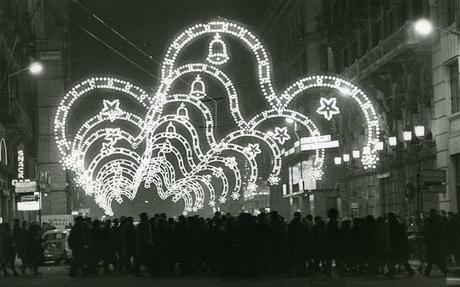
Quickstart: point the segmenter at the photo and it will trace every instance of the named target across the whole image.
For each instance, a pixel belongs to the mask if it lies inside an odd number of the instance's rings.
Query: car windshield
[[[51,240],[61,240],[66,238],[66,233],[49,233],[44,236],[44,238],[46,241]]]

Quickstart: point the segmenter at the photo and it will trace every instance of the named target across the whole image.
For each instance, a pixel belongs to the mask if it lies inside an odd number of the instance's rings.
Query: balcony
[[[379,43],[379,44],[370,50],[363,56],[355,61],[352,65],[349,66],[340,74],[345,78],[352,81],[357,81],[368,76],[406,51],[412,49],[430,50],[430,43],[429,38],[424,38],[415,34],[413,30],[413,22],[407,20],[399,29]]]
[[[23,134],[27,138],[31,138],[33,128],[31,119],[22,106],[21,103],[14,99],[9,100],[7,95],[0,95],[0,122],[4,127],[14,129],[19,129]]]

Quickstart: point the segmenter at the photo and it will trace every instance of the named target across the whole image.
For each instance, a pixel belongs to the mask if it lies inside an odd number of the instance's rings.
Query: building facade
[[[33,180],[35,176],[35,168],[36,148],[34,141],[36,131],[34,124],[36,96],[36,79],[28,70],[30,63],[34,61],[34,36],[30,25],[35,15],[29,11],[28,1],[0,1],[0,100],[1,104],[0,109],[0,221],[11,222],[16,218],[25,219],[36,217],[33,213],[17,212],[13,180]]]
[[[45,70],[37,83],[38,100],[37,105],[37,143],[38,149],[37,168],[38,178],[42,194],[42,215],[61,215],[70,214],[72,207],[72,197],[76,195],[69,188],[67,171],[63,170],[60,161],[60,157],[54,137],[54,115],[61,99],[67,88],[70,71],[69,50],[69,22],[67,18],[69,6],[68,0],[37,1],[30,1],[30,11],[34,11],[35,15],[32,25],[35,38],[35,48],[36,58],[43,63]]]
[[[415,33],[414,20],[429,16],[429,1],[344,1],[330,0],[322,2],[322,13],[320,19],[320,31],[333,51],[334,71],[364,89],[375,105],[380,118],[382,141],[384,145],[377,168],[372,170],[364,170],[359,165],[345,164],[343,177],[340,181],[342,206],[342,213],[349,216],[376,215],[392,212],[402,215],[416,214],[439,206],[437,193],[423,190],[420,180],[423,170],[436,170],[436,148],[440,144],[434,136],[438,130],[433,121],[434,104],[433,99],[433,90],[430,84],[432,80],[431,41]],[[347,145],[353,145],[365,128],[351,119],[342,119],[341,148],[347,149]],[[423,127],[425,132],[419,137],[415,136],[415,127]]]
[[[262,27],[262,37],[272,57],[273,77],[277,90],[282,90],[296,80],[312,74],[322,74],[327,73],[333,69],[332,63],[332,50],[317,32],[318,26],[317,18],[321,15],[322,1],[318,0],[310,1],[291,0],[287,1],[272,1],[270,8]],[[297,146],[284,146],[283,168],[280,183],[276,186],[270,186],[270,209],[278,211],[282,216],[288,218],[296,211],[300,211],[305,214],[324,215],[327,209],[333,207],[337,208],[341,205],[337,186],[336,167],[326,162],[327,170],[322,181],[312,182],[311,171],[312,152],[301,151],[297,141]],[[305,107],[317,104],[309,97],[301,97],[295,104],[296,110],[307,112]],[[308,132],[296,126],[295,128],[298,139],[309,136]],[[337,126],[333,123],[331,128],[324,126],[320,126],[320,130],[333,133]],[[308,115],[319,125],[314,114]],[[290,149],[293,153],[286,153]]]
[[[433,124],[435,128],[434,136],[436,140],[437,166],[447,170],[447,193],[439,195],[440,208],[445,210],[458,212],[460,207],[460,87],[459,74],[460,34],[454,34],[460,32],[460,5],[458,1],[452,0],[435,0],[430,3],[431,10],[430,19],[439,27],[434,30],[433,41],[433,55],[432,59],[433,77],[432,81],[433,85],[433,99],[434,103]]]
[[[421,18],[434,17],[438,24],[447,29],[458,29],[458,9],[447,5],[458,5],[457,1],[424,1],[405,0],[391,1],[326,0],[322,1],[275,1],[268,17],[264,38],[273,40],[267,44],[272,53],[276,84],[281,88],[294,79],[308,74],[323,73],[338,75],[360,87],[371,99],[379,116],[383,146],[379,156],[380,160],[375,169],[364,169],[359,160],[354,158],[337,166],[326,162],[326,175],[313,192],[306,191],[287,202],[280,187],[270,194],[272,208],[277,208],[291,212],[295,209],[313,213],[312,208],[320,215],[328,208],[337,207],[344,216],[380,215],[389,212],[405,215],[416,214],[434,208],[455,210],[458,188],[458,164],[457,114],[458,72],[458,37],[450,33],[436,33],[434,38],[418,35],[414,29],[414,21]],[[365,123],[356,116],[356,111],[351,108],[343,111],[332,123],[331,134],[335,134],[341,146],[328,155],[342,157],[345,153],[362,145],[366,131]],[[422,178],[425,173],[440,170],[447,171],[447,180],[443,179],[438,188],[426,188]],[[291,167],[307,159],[304,152],[288,156]],[[290,177],[289,172],[284,177],[286,182]],[[312,56],[317,62],[308,61]],[[311,199],[316,200],[317,204],[311,204]]]

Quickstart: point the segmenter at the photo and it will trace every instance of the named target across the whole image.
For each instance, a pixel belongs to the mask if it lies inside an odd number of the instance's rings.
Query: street
[[[16,277],[0,278],[0,285],[9,287],[18,286],[44,286],[48,287],[61,286],[96,286],[101,287],[108,286],[112,287],[119,286],[127,286],[131,287],[142,286],[170,287],[177,286],[221,286],[225,287],[229,286],[254,287],[262,286],[266,287],[285,286],[293,287],[302,286],[337,286],[348,287],[371,286],[375,287],[396,286],[415,286],[420,287],[429,286],[460,286],[460,280],[447,279],[448,285],[446,283],[446,279],[441,277],[439,273],[435,272],[432,278],[427,278],[418,274],[411,278],[404,278],[402,274],[393,279],[378,278],[377,280],[366,277],[358,278],[350,278],[336,277],[329,279],[321,274],[316,274],[306,278],[292,277],[288,278],[284,277],[251,278],[245,279],[227,278],[227,279],[199,276],[195,276],[176,278],[153,278],[146,276],[141,278],[125,275],[121,276],[117,275],[108,276],[100,275],[96,277],[88,278],[79,277],[70,279],[67,275],[67,267],[62,267],[49,266],[40,268],[42,275],[38,277],[30,275]]]

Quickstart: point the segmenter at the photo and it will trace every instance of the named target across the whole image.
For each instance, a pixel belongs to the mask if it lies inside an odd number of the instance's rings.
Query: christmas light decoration
[[[318,114],[323,115],[326,120],[330,121],[334,115],[339,114],[340,112],[339,108],[337,106],[337,100],[336,98],[332,98],[328,99],[321,97],[320,102],[320,106],[316,111]]]
[[[312,160],[312,176],[314,180],[322,179],[325,156],[325,147],[319,129],[309,117],[292,109],[289,104],[298,95],[311,88],[321,88],[336,89],[359,105],[367,124],[365,150],[361,159],[364,167],[373,167],[377,160],[378,120],[372,104],[368,98],[359,88],[340,78],[329,76],[312,76],[304,78],[294,83],[281,93],[275,91],[272,82],[270,57],[257,37],[241,25],[224,21],[215,21],[192,26],[176,37],[167,50],[161,69],[161,79],[151,96],[138,87],[126,81],[110,77],[94,77],[77,84],[66,93],[57,109],[54,125],[57,146],[61,154],[63,167],[74,172],[76,181],[88,195],[92,195],[99,206],[109,215],[113,214],[112,204],[134,199],[140,187],[154,190],[162,200],[170,199],[173,203],[183,201],[183,215],[208,207],[216,211],[229,200],[240,200],[242,184],[252,193],[258,189],[256,182],[259,178],[259,159],[262,155],[272,157],[267,180],[272,186],[279,183],[282,164],[281,146],[290,140],[295,128],[303,127],[309,132],[311,140]],[[230,77],[217,67],[226,63],[230,60],[225,40],[227,36],[242,42],[254,56],[260,90],[268,105],[267,109],[247,120],[241,113],[238,93]],[[218,141],[215,136],[214,115],[202,101],[204,97],[208,98],[208,81],[221,86],[227,99],[229,112],[234,120],[235,128]],[[103,99],[99,111],[83,123],[73,136],[68,135],[68,119],[80,97],[106,89],[117,94],[117,98]],[[181,64],[183,52],[194,40],[210,38],[207,57],[201,62]],[[318,112],[328,120],[340,112],[337,106],[337,98],[321,98]],[[126,111],[125,98],[133,100],[141,107],[136,114]],[[175,85],[178,81],[186,82],[193,79],[188,91],[177,92]],[[195,113],[201,118],[200,125],[204,123],[203,136],[195,124]],[[266,123],[272,120],[287,126],[276,126],[266,131]],[[243,177],[240,171],[243,166],[247,166],[248,175]]]

